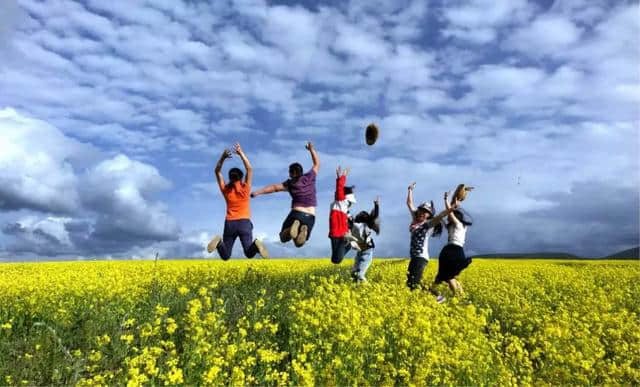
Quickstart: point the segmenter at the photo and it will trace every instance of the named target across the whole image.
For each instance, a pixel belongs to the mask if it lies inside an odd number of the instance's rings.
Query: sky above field
[[[329,255],[328,219],[337,165],[350,166],[349,184],[356,184],[357,210],[370,210],[375,195],[381,195],[382,233],[376,239],[376,256],[408,256],[410,218],[405,203],[407,184],[416,180],[416,202],[433,200],[440,211],[443,193],[461,183],[477,187],[463,204],[475,223],[467,234],[466,254],[557,251],[597,257],[639,245],[640,10],[637,1],[554,1],[486,0],[434,2],[421,1],[316,1],[48,0],[3,0],[0,4],[0,260],[92,258],[198,257],[207,256],[205,246],[210,237],[223,231],[225,204],[215,183],[213,168],[222,150],[239,140],[253,164],[255,188],[287,179],[288,165],[297,160],[308,170],[312,163],[303,143],[313,141],[320,154],[317,221],[310,242],[302,249],[278,243],[277,234],[291,204],[287,192],[257,197],[251,204],[255,235],[264,238],[273,256],[323,257]],[[378,143],[371,147],[364,144],[363,128],[372,121],[381,128]],[[431,241],[430,254],[436,257],[447,236]],[[242,165],[236,156],[223,169]],[[238,242],[233,256],[243,256]]]

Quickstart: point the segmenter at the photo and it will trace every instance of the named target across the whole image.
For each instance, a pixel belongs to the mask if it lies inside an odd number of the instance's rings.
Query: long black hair
[[[442,234],[444,227],[444,223],[442,219],[441,221],[431,227],[433,227],[432,237],[438,237]],[[417,208],[417,211],[421,211],[426,213],[430,213],[431,217],[435,216],[435,211],[436,213],[435,207],[432,201],[431,200],[430,207],[429,209],[427,206],[422,205]]]
[[[229,181],[226,185],[226,188],[230,188],[236,181],[241,181],[244,176],[244,172],[240,169],[236,167],[230,169],[228,173]]]
[[[456,209],[453,211],[453,215],[465,226],[470,226],[473,224],[470,215],[461,209]]]

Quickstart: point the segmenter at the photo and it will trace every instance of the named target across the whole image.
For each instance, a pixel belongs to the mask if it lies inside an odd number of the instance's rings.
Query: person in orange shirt
[[[268,258],[268,252],[262,241],[252,238],[253,225],[250,219],[250,198],[252,179],[252,168],[239,143],[234,146],[235,153],[241,158],[246,170],[246,176],[243,181],[244,174],[241,169],[233,167],[229,171],[229,183],[225,183],[221,170],[225,160],[232,157],[231,152],[226,148],[222,154],[215,168],[215,173],[220,190],[226,202],[226,215],[223,236],[216,235],[210,242],[206,248],[210,254],[216,249],[223,260],[228,260],[231,255],[233,246],[237,237],[239,237],[246,257],[251,259],[258,253],[264,258]]]

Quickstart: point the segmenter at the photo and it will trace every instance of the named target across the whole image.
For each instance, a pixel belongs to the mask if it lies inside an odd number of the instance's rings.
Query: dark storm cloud
[[[558,192],[541,195],[538,199],[548,200],[551,204],[545,208],[525,212],[521,214],[497,213],[478,213],[475,217],[476,221],[468,233],[468,246],[473,248],[477,253],[566,252],[585,257],[602,257],[640,244],[640,198],[637,189],[630,187],[614,187],[601,182],[591,181],[574,184],[570,192]]]

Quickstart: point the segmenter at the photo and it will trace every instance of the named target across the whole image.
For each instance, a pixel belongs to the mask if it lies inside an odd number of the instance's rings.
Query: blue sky
[[[318,180],[319,204],[313,237],[302,250],[277,242],[277,233],[291,203],[286,193],[259,197],[252,202],[254,233],[264,239],[274,256],[325,257],[330,252],[327,224],[337,164],[351,167],[359,209],[369,209],[376,194],[381,196],[382,233],[377,239],[377,256],[407,256],[409,215],[404,204],[407,184],[416,180],[416,201],[432,200],[442,209],[442,193],[462,183],[478,187],[463,205],[475,220],[467,241],[467,253],[538,251],[563,251],[586,256],[600,256],[639,245],[640,22],[638,2],[480,0],[447,2],[405,1],[289,2],[244,1],[4,0],[0,5],[0,260],[100,257],[128,258],[208,256],[203,248],[210,237],[222,232],[225,206],[214,181],[213,168],[222,150],[239,140],[255,167],[254,188],[285,180],[290,162],[312,165],[303,143],[309,139],[317,145],[322,164]],[[371,148],[363,143],[363,129],[371,121],[381,127],[380,141]],[[437,256],[444,239],[432,241],[430,255]],[[241,165],[235,157],[224,168]]]

